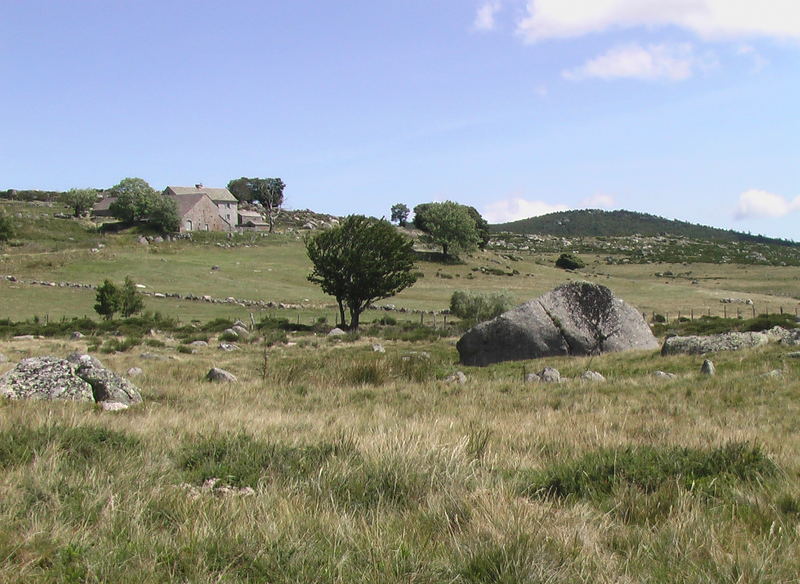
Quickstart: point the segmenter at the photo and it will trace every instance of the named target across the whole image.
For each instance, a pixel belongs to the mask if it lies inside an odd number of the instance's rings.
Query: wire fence
[[[739,319],[754,318],[760,315],[792,314],[796,317],[800,316],[800,307],[796,306],[791,307],[780,305],[757,305],[753,303],[723,303],[719,306],[698,308],[689,308],[673,311],[643,313],[644,318],[653,322],[663,322],[668,323],[674,320],[688,319],[693,320],[697,318],[706,317],[739,318]]]

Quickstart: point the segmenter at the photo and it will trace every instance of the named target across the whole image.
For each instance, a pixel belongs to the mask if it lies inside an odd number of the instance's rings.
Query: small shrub
[[[192,354],[193,350],[187,345],[181,344],[176,348],[177,352],[184,354]]]
[[[115,338],[109,339],[100,347],[100,351],[104,353],[125,352],[143,343],[141,338],[130,337],[121,340]]]
[[[468,323],[480,322],[491,319],[510,309],[514,304],[513,296],[507,291],[503,291],[491,293],[481,293],[470,291],[455,291],[452,295],[450,301],[450,312]]]
[[[236,342],[240,340],[239,335],[233,332],[224,332],[219,336],[219,340],[225,342]]]
[[[166,346],[166,345],[163,341],[156,339],[149,339],[145,341],[145,345],[149,347],[158,348],[162,348]]]
[[[571,270],[575,270],[580,269],[585,267],[585,264],[579,257],[572,254],[562,253],[556,261],[555,266],[562,269]]]

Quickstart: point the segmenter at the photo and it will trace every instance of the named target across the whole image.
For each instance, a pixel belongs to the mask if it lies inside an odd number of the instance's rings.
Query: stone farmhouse
[[[192,187],[168,186],[161,195],[173,198],[176,202],[180,219],[180,232],[203,231],[216,231],[229,232],[239,230],[263,230],[267,227],[260,213],[253,211],[239,210],[237,199],[225,188],[212,188],[197,184]],[[116,197],[105,197],[94,206],[92,214],[96,217],[111,217],[109,207]]]
[[[162,194],[175,199],[181,221],[180,226],[180,232],[197,231],[234,231],[238,223],[238,200],[225,188],[211,188],[198,183],[193,187],[168,186]]]

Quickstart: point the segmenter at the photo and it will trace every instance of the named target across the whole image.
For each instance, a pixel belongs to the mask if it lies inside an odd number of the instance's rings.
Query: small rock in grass
[[[542,382],[549,383],[560,383],[562,379],[560,373],[557,369],[550,367],[546,367],[538,373],[538,375]]]
[[[451,383],[455,383],[461,385],[465,384],[467,382],[467,378],[465,374],[461,371],[457,371],[446,378],[444,382]]]
[[[100,402],[101,409],[104,411],[119,411],[123,410],[128,409],[129,405],[119,402],[103,401],[105,402]]]
[[[142,368],[136,367],[132,367],[127,370],[127,374],[129,377],[133,377],[141,375],[143,372]]]
[[[0,364],[8,362],[8,359],[4,354],[0,353]]]
[[[208,342],[200,340],[197,340],[190,343],[189,346],[197,348],[203,348],[208,347]]]
[[[345,336],[347,333],[341,329],[337,327],[333,329],[326,335],[329,337]]]
[[[796,351],[792,352],[786,353],[786,357],[791,358],[800,358],[800,351]],[[2,355],[0,355],[0,362],[4,362],[2,360]]]
[[[658,370],[653,373],[654,378],[655,377],[661,379],[673,379],[677,377],[674,373],[665,372],[660,370]]]
[[[587,370],[580,377],[582,380],[594,382],[605,382],[606,380],[604,376],[600,373],[596,371]]]
[[[221,382],[234,383],[238,381],[235,375],[223,369],[218,368],[214,367],[207,373],[206,378],[208,381],[217,382]]]
[[[382,345],[378,343],[373,343],[372,348],[373,352],[384,353],[385,353],[385,349]]]
[[[701,367],[701,373],[710,376],[715,376],[716,370],[714,364],[711,360],[705,359]]]
[[[78,340],[84,337],[84,336],[81,332],[77,331],[75,331],[70,335],[70,339],[73,340]]]
[[[765,378],[772,378],[776,379],[781,378],[783,377],[783,373],[780,369],[775,369],[760,375],[760,377]]]
[[[237,345],[223,342],[219,344],[219,349],[225,351],[232,351],[239,350],[239,348]]]

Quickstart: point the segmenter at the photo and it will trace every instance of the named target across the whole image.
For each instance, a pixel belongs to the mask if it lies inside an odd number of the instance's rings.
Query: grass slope
[[[715,356],[717,377],[699,375],[700,357],[662,356],[649,352],[499,364],[485,368],[463,368],[469,379],[464,386],[441,381],[458,367],[451,343],[384,343],[387,353],[373,353],[369,338],[355,343],[320,341],[273,346],[265,359],[260,345],[247,345],[233,354],[205,348],[192,356],[176,352],[176,341],[162,336],[163,346],[146,350],[176,359],[144,362],[129,352],[101,357],[119,373],[136,364],[145,370],[136,380],[146,398],[143,405],[111,415],[82,404],[0,402],[0,581],[7,582],[475,582],[715,582],[790,583],[800,571],[800,432],[800,360],[787,358],[781,346]],[[87,348],[83,341],[0,341],[0,351],[15,360],[31,354],[62,354]],[[548,364],[573,379],[556,386],[525,385],[522,374]],[[201,377],[214,364],[239,376],[237,385],[210,384]],[[587,367],[603,372],[609,382],[591,385],[574,380]],[[656,368],[678,374],[674,380],[658,381],[650,375]],[[782,378],[761,376],[771,369],[781,369]],[[203,485],[207,479],[219,479],[216,490]]]

